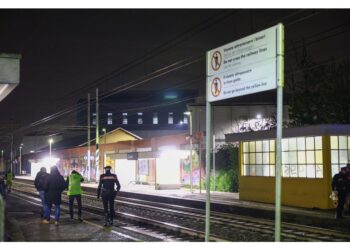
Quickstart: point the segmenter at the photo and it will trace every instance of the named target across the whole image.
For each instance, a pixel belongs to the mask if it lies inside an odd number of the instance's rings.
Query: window
[[[153,124],[158,124],[158,116],[157,112],[154,112],[153,115]]]
[[[127,123],[128,125],[128,113],[122,113],[122,124],[126,125]]]
[[[174,123],[173,116],[173,112],[169,112],[168,115],[168,124],[173,124]]]
[[[186,115],[184,115],[183,123],[186,124],[188,124],[188,116]]]
[[[92,124],[95,125],[96,125],[96,113],[93,113],[93,117]]]
[[[113,123],[112,113],[107,113],[107,123],[108,125],[112,125]]]
[[[323,178],[323,166],[322,143],[322,136],[317,137],[310,137],[288,138],[282,139],[282,176],[292,178]],[[243,142],[243,176],[275,176],[275,140],[264,140],[262,141],[257,141]],[[338,154],[333,153],[335,159],[339,159],[345,155],[341,156]]]
[[[137,113],[138,117],[137,122],[139,125],[143,124],[143,119],[142,118],[143,114],[144,113],[141,112]]]
[[[332,176],[339,172],[340,168],[344,166],[348,163],[349,163],[350,155],[350,136],[332,136],[330,137],[331,145],[331,158],[332,172]]]

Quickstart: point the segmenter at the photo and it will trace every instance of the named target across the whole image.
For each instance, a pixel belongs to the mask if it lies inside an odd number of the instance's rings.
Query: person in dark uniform
[[[349,162],[346,166],[346,181],[347,193],[346,197],[347,211],[346,211],[349,215],[350,213],[350,164]]]
[[[338,195],[338,204],[336,210],[336,214],[335,218],[338,219],[342,219],[343,217],[343,211],[346,197],[347,193],[347,186],[346,171],[346,167],[342,167],[339,173],[334,175],[332,182],[332,189],[333,191],[337,191]]]
[[[98,187],[97,194],[97,198],[103,197],[102,198],[103,203],[105,218],[105,222],[104,226],[109,226],[113,225],[113,220],[115,215],[114,206],[114,200],[121,187],[121,186],[118,179],[116,175],[111,173],[111,166],[107,166],[103,169],[105,169],[105,174],[100,175],[100,181]],[[115,190],[115,185],[117,186],[117,190]],[[109,206],[109,214],[108,211],[108,204]]]

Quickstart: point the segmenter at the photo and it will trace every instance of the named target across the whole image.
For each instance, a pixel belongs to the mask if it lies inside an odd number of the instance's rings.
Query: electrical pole
[[[87,134],[88,146],[87,157],[88,165],[87,163],[88,171],[88,181],[92,180],[91,179],[91,164],[90,143],[91,139],[90,128],[90,93],[88,93],[88,99],[87,116]]]
[[[98,88],[96,88],[96,147],[95,156],[96,174],[96,181],[98,181],[99,175],[99,112],[98,95]]]

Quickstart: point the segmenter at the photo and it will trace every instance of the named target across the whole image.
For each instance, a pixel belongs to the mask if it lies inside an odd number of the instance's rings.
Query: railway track
[[[205,210],[181,206],[122,197],[118,197],[116,201],[116,210],[118,219],[122,219],[131,223],[138,223],[146,227],[159,228],[161,231],[174,232],[181,235],[177,238],[181,241],[182,236],[183,240],[194,241],[203,241],[204,237],[205,219]],[[233,214],[218,212],[211,212],[211,241],[274,241],[274,221]],[[314,241],[318,242],[323,241],[350,241],[350,233],[341,231],[289,223],[282,223],[281,239],[286,242],[301,241]],[[84,209],[93,212],[102,211],[102,202],[96,199],[96,194],[90,192],[85,192],[82,197]],[[24,182],[15,181],[14,188],[17,192],[21,192],[33,196],[37,196],[37,192],[32,184]],[[66,195],[63,195],[63,200],[67,201]]]

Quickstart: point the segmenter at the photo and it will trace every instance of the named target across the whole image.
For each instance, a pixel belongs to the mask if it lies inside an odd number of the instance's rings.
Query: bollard
[[[4,227],[5,221],[4,223],[5,218],[4,209],[4,201],[1,195],[0,196],[0,242],[4,241]]]

